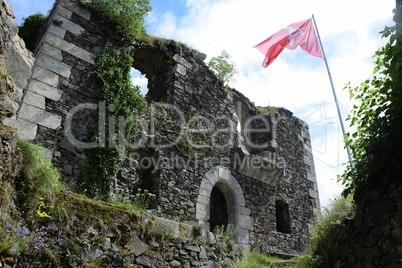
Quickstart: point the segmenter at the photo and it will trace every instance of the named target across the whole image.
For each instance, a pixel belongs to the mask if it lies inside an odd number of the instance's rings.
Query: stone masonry
[[[254,104],[238,91],[226,88],[209,69],[204,61],[207,55],[170,41],[155,41],[150,43],[138,42],[133,53],[133,66],[148,78],[148,93],[146,97],[150,107],[142,118],[144,142],[139,145],[132,165],[125,167],[125,173],[138,174],[140,186],[156,194],[156,199],[153,209],[163,215],[201,224],[207,231],[216,226],[232,224],[239,228],[234,240],[247,249],[253,248],[270,253],[300,253],[308,246],[309,228],[320,209],[317,185],[308,127],[306,123],[295,117],[288,110],[281,108],[265,114],[257,109]],[[94,89],[89,76],[94,63],[93,59],[106,43],[105,27],[96,15],[85,9],[78,0],[57,0],[43,28],[42,37],[36,49],[32,75],[27,84],[20,102],[18,115],[8,119],[7,123],[17,127],[21,137],[38,142],[49,150],[49,156],[60,168],[63,174],[72,184],[79,171],[79,164],[85,157],[88,133],[96,123],[91,115],[94,110],[104,108],[109,104],[95,104],[93,95]],[[127,47],[119,36],[109,36],[109,42],[116,47]],[[119,188],[129,188],[131,182],[123,177],[116,181]]]

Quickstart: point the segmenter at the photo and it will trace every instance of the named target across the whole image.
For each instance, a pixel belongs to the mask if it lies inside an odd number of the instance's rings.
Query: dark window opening
[[[210,221],[209,219],[210,226],[210,230],[212,231],[214,230],[216,226],[223,226],[221,225],[227,226],[228,224],[228,213],[226,199],[222,191],[216,186],[214,186],[211,193],[210,204]]]
[[[135,184],[133,194],[137,194],[139,189],[141,189],[140,193],[145,193],[145,189],[148,193],[155,194],[157,197],[158,195],[157,178],[159,177],[159,173],[158,172],[155,168],[153,164],[151,159],[144,157],[139,162],[139,168],[135,171],[138,175],[138,179]],[[151,209],[155,209],[157,204],[156,200],[154,200],[154,201],[150,203],[148,208]]]
[[[282,233],[286,233],[290,234],[291,232],[290,224],[289,207],[287,203],[281,200],[277,200],[275,203],[276,211],[276,221],[277,231]]]

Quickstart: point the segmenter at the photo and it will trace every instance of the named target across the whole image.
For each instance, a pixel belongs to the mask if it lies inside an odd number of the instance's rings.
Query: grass
[[[174,42],[176,46],[184,48],[190,51],[196,51],[196,50],[181,42],[180,42],[173,40],[160,37],[156,37],[148,33],[140,37],[139,40],[147,44],[151,44],[150,45],[154,44],[155,41],[159,41],[161,44],[166,45],[172,42]]]
[[[333,249],[336,242],[339,237],[333,237],[334,232],[337,228],[341,227],[345,218],[350,218],[354,217],[354,205],[352,201],[353,197],[349,196],[348,198],[338,198],[332,201],[328,208],[325,208],[322,215],[318,217],[314,226],[312,229],[312,236],[310,237],[311,245],[310,249],[302,256],[293,259],[293,267],[301,268],[316,267],[327,267],[331,262],[331,257],[333,253]],[[346,249],[348,245],[344,245]]]
[[[275,262],[281,261],[281,259],[269,256],[255,252],[249,252],[245,257],[233,266],[235,268],[242,268],[257,267],[261,268],[266,267],[274,267]]]
[[[32,188],[28,190],[34,190],[33,188],[37,189],[36,191],[43,194],[48,193],[54,193],[60,191],[66,190],[66,188],[61,182],[61,178],[57,168],[54,167],[52,163],[45,158],[44,153],[44,148],[38,146],[23,140],[18,140],[18,147],[23,156],[23,170],[22,170],[24,179],[30,188]]]
[[[259,110],[262,115],[266,115],[279,114],[279,109],[280,111],[281,107],[269,107],[271,106],[264,107],[256,106],[257,110]]]
[[[18,204],[23,212],[30,216],[39,209],[54,205],[56,193],[61,191],[65,191],[67,188],[61,181],[61,177],[57,168],[54,167],[52,163],[45,158],[43,148],[23,140],[18,140],[17,146],[18,150],[22,156],[22,168],[21,175],[15,179],[15,184],[17,195]]]

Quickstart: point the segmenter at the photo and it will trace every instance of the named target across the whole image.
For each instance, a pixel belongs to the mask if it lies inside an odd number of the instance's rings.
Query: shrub
[[[212,57],[208,64],[208,66],[215,74],[220,81],[226,85],[233,81],[233,77],[237,72],[237,71],[234,64],[233,63],[229,61],[231,57],[227,52],[226,50],[223,50],[220,56],[216,57]]]
[[[332,201],[329,207],[324,209],[323,213],[316,221],[315,225],[312,230],[312,237],[310,237],[311,245],[309,252],[302,256],[294,259],[294,267],[329,267],[330,263],[329,259],[333,251],[333,248],[337,241],[337,237],[334,237],[334,232],[343,222],[346,217],[354,217],[354,206],[352,202],[352,195],[347,198],[342,197]]]
[[[350,147],[353,161],[347,165],[345,171],[338,179],[345,185],[344,195],[352,194],[367,183],[370,178],[384,183],[388,180],[393,180],[402,176],[401,164],[402,159],[400,151],[396,149],[402,147],[402,123],[402,111],[401,64],[402,46],[401,23],[391,27],[386,27],[382,33],[383,37],[389,38],[389,42],[377,51],[374,56],[376,64],[373,77],[365,81],[358,86],[353,88],[349,83],[345,88],[349,90],[350,98],[355,100],[360,105],[355,105],[347,119],[350,123],[352,131],[345,135],[346,145]]]
[[[19,28],[19,36],[23,39],[25,43],[27,48],[32,51],[34,50],[39,37],[40,26],[41,26],[43,22],[46,18],[42,13],[37,13],[25,18],[23,18],[23,22]]]
[[[214,228],[213,233],[218,236],[225,238],[226,241],[228,241],[233,238],[236,234],[238,229],[238,227],[231,224],[226,225],[228,226],[223,225],[219,226],[217,226]]]
[[[104,18],[105,22],[116,28],[117,31],[131,41],[136,37],[142,36],[145,32],[143,25],[145,16],[151,9],[149,4],[149,0],[89,0],[84,3],[89,7],[89,8],[97,12]]]

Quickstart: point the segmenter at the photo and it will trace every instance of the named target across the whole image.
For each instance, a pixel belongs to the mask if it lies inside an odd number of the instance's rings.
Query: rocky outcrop
[[[194,226],[183,223],[179,223],[149,215],[138,216],[133,212],[119,206],[115,206],[105,203],[93,201],[71,193],[62,193],[57,195],[56,203],[54,207],[46,209],[50,217],[39,219],[35,224],[28,224],[22,221],[14,223],[20,230],[14,233],[12,239],[17,242],[20,235],[24,236],[24,242],[13,247],[9,252],[0,252],[0,267],[91,267],[151,267],[155,268],[164,267],[227,267],[243,256],[243,251],[232,242],[206,233]],[[0,231],[0,238],[6,232],[12,232],[10,220],[3,219],[10,224],[4,224],[4,229]],[[12,255],[13,250],[21,253],[16,256]]]
[[[10,117],[18,111],[20,102],[23,95],[23,91],[27,85],[33,69],[34,59],[33,53],[26,49],[24,41],[18,36],[18,27],[14,19],[14,15],[11,7],[6,1],[0,0],[0,7],[0,73],[1,78],[0,95],[1,116]]]

